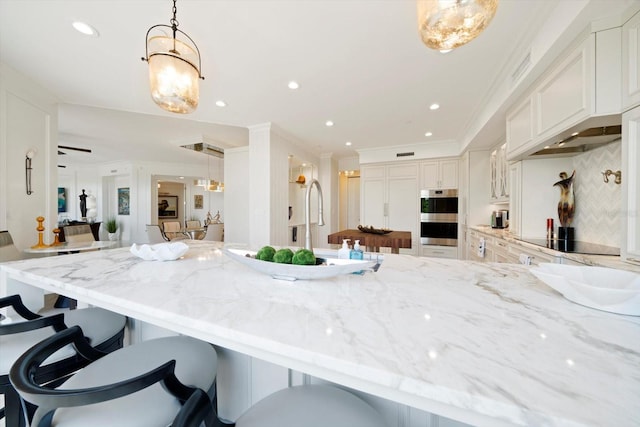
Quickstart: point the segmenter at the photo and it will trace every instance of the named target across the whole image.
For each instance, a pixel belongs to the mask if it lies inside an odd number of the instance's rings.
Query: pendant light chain
[[[176,16],[177,16],[177,11],[176,0],[173,0],[173,6],[172,11],[173,15],[172,19],[170,19],[171,26],[173,33],[173,51],[176,52],[176,34],[179,23]]]

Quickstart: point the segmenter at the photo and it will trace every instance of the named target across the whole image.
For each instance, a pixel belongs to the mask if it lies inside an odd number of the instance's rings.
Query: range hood
[[[607,145],[620,139],[622,131],[621,126],[621,118],[619,114],[614,116],[600,117],[587,120],[565,131],[541,144],[541,148],[530,155],[530,157],[551,156],[555,157],[572,156]]]

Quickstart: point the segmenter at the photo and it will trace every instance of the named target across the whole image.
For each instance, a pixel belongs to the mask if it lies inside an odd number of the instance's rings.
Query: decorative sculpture
[[[38,227],[36,228],[38,232],[38,243],[30,248],[35,249],[39,249],[46,248],[49,246],[45,244],[44,245],[43,237],[43,233],[45,229],[43,225],[45,218],[41,216],[39,216],[35,219],[38,223]]]
[[[561,239],[566,238],[570,239],[573,234],[573,229],[569,230],[571,224],[572,224],[575,211],[575,202],[573,186],[573,182],[575,175],[575,169],[570,177],[564,171],[559,174],[561,180],[552,185],[560,187],[560,200],[558,203],[558,215],[560,224],[559,235]]]
[[[86,218],[87,214],[87,205],[86,200],[88,196],[85,193],[85,189],[82,189],[82,193],[79,197],[80,201],[80,206],[81,216],[82,218]]]

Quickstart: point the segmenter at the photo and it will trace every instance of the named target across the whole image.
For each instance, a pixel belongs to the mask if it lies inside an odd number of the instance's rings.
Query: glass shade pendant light
[[[489,25],[497,10],[498,0],[417,0],[418,26],[422,41],[430,48],[442,51],[450,50],[466,44],[475,38]]]
[[[194,41],[185,33],[177,28],[179,24],[176,18],[176,0],[173,0],[173,17],[170,21],[171,25],[158,24],[148,29],[146,39],[146,56],[141,59],[148,62],[151,96],[155,103],[165,110],[176,113],[190,113],[196,110],[199,100],[199,80],[205,80],[201,73],[201,63],[200,52]]]

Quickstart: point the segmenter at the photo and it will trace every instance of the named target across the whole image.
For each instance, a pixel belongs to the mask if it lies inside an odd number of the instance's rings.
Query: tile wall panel
[[[577,240],[617,247],[620,247],[622,217],[621,212],[621,204],[622,198],[621,185],[615,184],[613,175],[609,178],[609,183],[604,182],[602,172],[608,169],[616,171],[621,169],[621,140],[587,152],[573,158],[573,163],[576,174],[574,189],[576,209],[574,220],[575,231]]]

